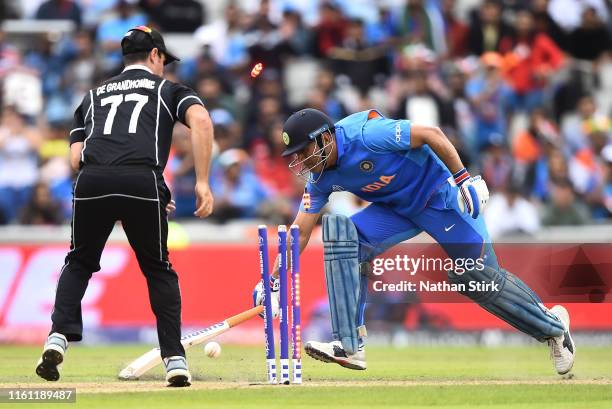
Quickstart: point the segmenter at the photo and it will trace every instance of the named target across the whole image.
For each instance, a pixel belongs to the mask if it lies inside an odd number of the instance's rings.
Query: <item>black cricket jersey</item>
[[[107,80],[84,96],[83,101],[75,111],[73,127],[70,133],[70,143],[84,142],[81,158],[82,165],[122,166],[129,165],[144,165],[164,169],[168,159],[174,124],[177,120],[184,123],[186,110],[193,104],[204,105],[193,89],[162,78],[152,73],[147,67],[140,65],[130,65],[120,74]]]

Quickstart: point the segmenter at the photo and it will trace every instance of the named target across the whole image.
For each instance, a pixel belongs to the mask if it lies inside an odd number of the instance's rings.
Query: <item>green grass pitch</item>
[[[178,390],[164,387],[163,370],[158,367],[140,381],[118,381],[116,377],[121,367],[150,348],[142,345],[96,347],[70,346],[62,372],[62,380],[57,383],[47,383],[36,376],[33,371],[41,347],[0,346],[0,387],[18,387],[52,386],[77,388],[77,404],[54,404],[52,408],[218,408],[376,408],[494,408],[499,409],[520,408],[583,409],[612,408],[612,348],[579,347],[572,378],[554,375],[546,346],[485,348],[473,347],[410,347],[399,349],[370,346],[367,351],[369,369],[365,371],[351,371],[332,364],[324,364],[303,356],[304,385],[265,385],[265,363],[263,347],[223,346],[222,356],[217,359],[206,358],[201,347],[194,347],[187,353],[195,382],[192,387]],[[19,408],[34,407],[29,404],[1,404],[1,409],[13,406]]]

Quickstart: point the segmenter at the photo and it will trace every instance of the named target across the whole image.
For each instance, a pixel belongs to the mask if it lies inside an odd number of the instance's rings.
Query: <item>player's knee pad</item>
[[[360,336],[365,336],[365,328],[363,324],[363,314],[366,300],[367,286],[367,278],[362,275],[358,258],[359,252],[359,244],[357,231],[351,220],[345,216],[335,215],[323,215],[323,224],[324,257],[326,281],[329,300],[334,338],[340,340],[347,354],[357,353]]]
[[[483,269],[477,268],[467,270],[462,274],[457,274],[452,271],[448,273],[449,281],[455,284],[461,284],[461,293],[476,302],[484,308],[519,330],[528,334],[541,341],[553,337],[561,335],[564,330],[563,325],[542,303],[538,296],[521,280],[513,274],[503,269],[498,269],[484,265]]]

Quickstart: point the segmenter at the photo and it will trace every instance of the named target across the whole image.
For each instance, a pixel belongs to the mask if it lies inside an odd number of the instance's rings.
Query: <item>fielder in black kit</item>
[[[166,379],[170,386],[190,386],[191,379],[181,341],[181,298],[177,275],[169,262],[167,246],[167,210],[172,208],[171,195],[162,174],[168,158],[174,123],[179,121],[190,127],[196,168],[196,215],[204,218],[212,212],[213,199],[208,183],[213,134],[210,118],[199,97],[189,88],[162,78],[164,65],[179,59],[167,51],[160,33],[145,26],[140,26],[128,31],[121,43],[126,67],[123,72],[89,91],[76,111],[70,137],[72,166],[79,171],[74,185],[71,248],[60,273],[52,317],[52,328],[35,372],[42,378],[53,381],[59,379],[58,365],[62,362],[69,342],[82,340],[81,302],[92,274],[100,269],[100,258],[108,237],[117,221],[121,222],[147,282],[151,306],[156,317],[159,343],[167,374]]]

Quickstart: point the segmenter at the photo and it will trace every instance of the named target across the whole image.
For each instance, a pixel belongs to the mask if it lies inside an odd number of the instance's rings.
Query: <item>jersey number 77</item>
[[[148,101],[149,97],[147,95],[143,95],[136,93],[131,93],[124,96],[123,94],[111,95],[100,100],[101,106],[111,104],[111,105],[104,127],[103,134],[107,135],[111,133],[113,124],[119,105],[124,102],[128,102],[132,101],[136,102],[130,118],[128,133],[136,133],[138,121],[138,118],[144,106]]]

